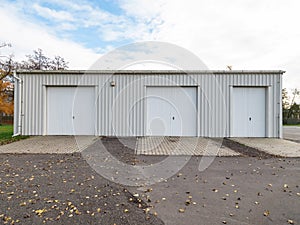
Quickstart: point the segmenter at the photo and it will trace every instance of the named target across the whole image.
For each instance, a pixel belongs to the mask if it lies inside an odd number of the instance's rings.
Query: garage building
[[[15,75],[15,100],[14,131],[15,135],[85,135],[108,136],[188,136],[211,137],[282,137],[282,130],[281,95],[283,71],[172,71],[134,71],[130,70],[110,71],[75,71],[67,70],[65,71],[18,71]]]

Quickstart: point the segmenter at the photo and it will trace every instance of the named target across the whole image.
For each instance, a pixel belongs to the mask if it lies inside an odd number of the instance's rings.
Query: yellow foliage
[[[0,113],[4,113],[8,115],[12,115],[13,113],[14,106],[13,105],[13,100],[10,100],[9,96],[8,96],[7,92],[11,86],[11,83],[7,81],[0,80]]]

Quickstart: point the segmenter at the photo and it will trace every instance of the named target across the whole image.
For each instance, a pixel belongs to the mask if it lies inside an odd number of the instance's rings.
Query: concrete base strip
[[[27,139],[0,146],[0,153],[41,153],[41,154],[45,153],[49,154],[56,153],[69,153],[80,152],[98,140],[98,137],[92,136],[75,136],[77,137],[71,136],[34,136]]]

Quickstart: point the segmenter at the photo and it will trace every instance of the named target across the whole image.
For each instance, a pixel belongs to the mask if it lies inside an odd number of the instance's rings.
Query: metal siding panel
[[[43,128],[44,115],[43,100],[44,98],[42,85],[74,85],[78,84],[79,80],[82,85],[98,85],[99,89],[98,108],[98,135],[115,135],[115,134],[127,136],[132,134],[140,136],[144,136],[145,126],[145,107],[143,98],[145,97],[145,85],[180,85],[185,86],[200,85],[198,96],[199,100],[199,122],[198,135],[215,137],[220,135],[221,130],[225,128],[225,134],[229,136],[230,108],[230,93],[229,89],[230,85],[239,86],[266,86],[270,85],[270,103],[271,105],[269,114],[270,118],[270,136],[277,137],[279,132],[278,117],[280,114],[280,100],[278,103],[278,97],[280,94],[280,88],[277,82],[281,75],[247,74],[221,74],[213,75],[209,74],[173,75],[161,75],[157,74],[147,75],[143,74],[127,75],[114,75],[112,79],[116,80],[116,87],[111,87],[108,80],[110,74],[104,75],[91,74],[82,76],[75,74],[33,74],[35,75],[28,74],[24,75],[20,74],[20,76],[23,80],[23,86],[22,97],[23,101],[22,134],[26,135],[30,134],[39,135],[43,134]],[[112,103],[120,92],[123,86],[129,83],[133,83],[127,94],[121,97],[121,104],[116,107],[115,118],[120,124],[115,132],[113,131],[110,123],[112,118],[111,109]],[[218,111],[223,103],[223,96],[226,104],[226,127],[224,128],[222,124],[224,113]],[[132,108],[132,116],[128,113],[135,101],[140,99],[142,101]],[[218,88],[214,83],[214,77],[218,80],[220,88],[220,92],[216,89]],[[130,130],[128,124],[130,121],[133,134]],[[214,102],[209,103],[208,100],[215,98]],[[225,96],[218,95],[221,91]],[[217,110],[212,113],[211,110]],[[160,79],[163,77],[167,79]],[[102,88],[104,82],[105,86]]]

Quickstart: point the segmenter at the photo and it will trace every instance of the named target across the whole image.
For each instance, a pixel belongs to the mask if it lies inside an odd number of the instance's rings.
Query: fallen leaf
[[[152,188],[148,188],[145,192],[152,192],[153,189]]]
[[[145,208],[144,211],[146,214],[150,211],[150,208]]]
[[[290,224],[294,224],[294,221],[289,219],[289,220],[286,221]]]
[[[184,213],[185,211],[185,209],[181,208],[178,210],[180,213]]]
[[[11,220],[12,218],[8,216],[4,216],[3,219],[6,223],[7,222]]]
[[[264,211],[264,215],[263,213],[264,216],[269,216],[270,215],[270,211],[268,210]]]
[[[185,201],[185,205],[187,206],[191,204],[191,200],[190,199]]]
[[[35,212],[38,216],[42,216],[43,213],[48,211],[44,208],[45,209],[41,209],[35,210]]]

